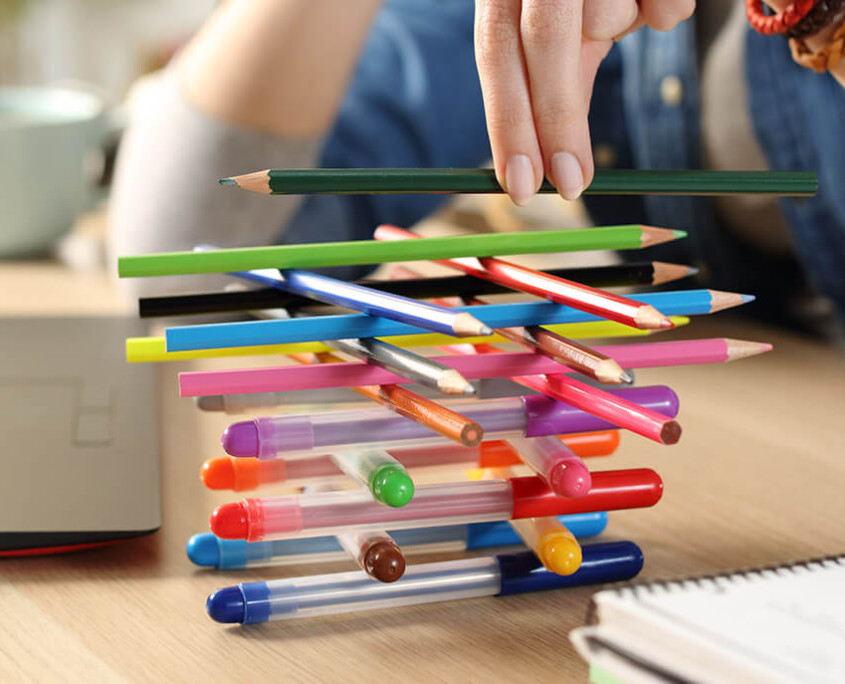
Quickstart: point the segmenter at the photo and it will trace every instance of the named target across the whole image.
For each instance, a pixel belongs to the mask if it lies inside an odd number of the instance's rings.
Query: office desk
[[[185,540],[205,528],[211,509],[238,496],[204,491],[197,476],[200,463],[221,453],[218,436],[230,419],[198,412],[191,401],[177,398],[176,372],[198,365],[162,364],[149,370],[158,375],[162,432],[164,524],[159,534],[75,555],[0,560],[0,681],[41,680],[298,681],[584,681],[587,669],[568,643],[568,631],[582,623],[594,587],[504,598],[488,598],[241,628],[216,625],[205,615],[204,600],[209,591],[238,581],[350,569],[350,564],[328,564],[313,568],[269,568],[240,572],[196,570],[185,557]],[[720,315],[698,318],[680,334],[687,336],[727,336],[775,342],[774,353],[724,366],[683,367],[638,372],[638,383],[670,383],[680,395],[684,435],[679,445],[665,448],[633,435],[625,435],[618,455],[591,461],[594,469],[649,466],[662,473],[666,493],[655,509],[612,513],[606,538],[636,540],[646,555],[643,579],[676,577],[845,551],[843,483],[845,479],[845,370],[840,352],[796,337]],[[53,265],[0,264],[0,292],[26,291],[30,300],[4,298],[0,313],[120,311],[120,301],[101,275],[75,276]]]

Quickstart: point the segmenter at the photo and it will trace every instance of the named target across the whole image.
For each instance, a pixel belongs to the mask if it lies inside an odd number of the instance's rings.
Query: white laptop
[[[38,552],[109,542],[148,534],[160,527],[160,450],[153,366],[149,364],[128,364],[125,359],[124,342],[126,337],[146,334],[143,321],[117,317],[0,318],[0,434],[2,438],[0,490],[0,554]]]

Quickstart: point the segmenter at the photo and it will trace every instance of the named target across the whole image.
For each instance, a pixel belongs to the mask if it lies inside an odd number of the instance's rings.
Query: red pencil
[[[633,327],[644,329],[668,329],[674,327],[671,321],[652,306],[602,290],[577,283],[492,257],[480,258],[463,258],[440,260],[436,262],[474,276],[586,312]],[[375,239],[384,241],[414,239],[420,237],[396,226],[380,225],[374,233]]]
[[[563,374],[552,374],[514,377],[509,378],[513,381],[556,400],[564,402],[621,427],[663,444],[674,444],[679,441],[681,434],[681,427],[677,421],[651,410],[637,405],[597,388],[592,387]],[[491,345],[483,344],[476,345],[464,344],[446,346],[449,351],[460,354],[480,353],[485,354],[500,353],[499,349]]]

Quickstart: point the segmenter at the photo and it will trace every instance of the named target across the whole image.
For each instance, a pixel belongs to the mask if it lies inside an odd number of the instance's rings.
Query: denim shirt
[[[463,167],[489,164],[491,155],[473,49],[473,3],[469,0],[389,0],[374,23],[332,131],[326,139],[319,165],[326,167]],[[818,75],[793,63],[784,39],[747,31],[745,68],[753,126],[772,170],[817,172],[820,192],[812,198],[781,200],[805,276],[845,314],[845,91],[830,75]],[[694,23],[691,19],[666,33],[643,29],[616,44],[598,73],[589,117],[594,148],[613,149],[614,166],[621,168],[701,169],[700,110]],[[795,285],[785,265],[752,251],[715,220],[708,198],[650,196],[584,198],[596,224],[641,223],[689,230],[688,240],[649,251],[649,258],[699,261],[707,264],[711,286],[750,292],[770,299],[774,306]],[[371,238],[373,228],[382,222],[408,226],[434,211],[447,199],[441,195],[309,196],[286,227],[280,241],[297,242]],[[681,84],[681,100],[662,98],[661,87],[668,76]],[[334,270],[344,278],[362,274],[360,267]]]

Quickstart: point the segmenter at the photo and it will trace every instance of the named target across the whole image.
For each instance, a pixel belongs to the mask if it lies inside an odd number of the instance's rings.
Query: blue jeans
[[[783,198],[780,204],[791,228],[800,266],[765,258],[728,233],[715,219],[707,198],[649,196],[586,198],[587,206],[596,224],[639,222],[689,230],[690,239],[650,253],[648,257],[706,262],[713,287],[752,292],[776,307],[803,274],[845,314],[845,90],[828,75],[819,76],[792,63],[786,40],[762,36],[748,30],[745,68],[748,80],[751,115],[755,129],[772,170],[817,172],[820,183],[818,196],[806,199]],[[491,156],[473,50],[473,4],[471,0],[389,0],[375,22],[334,127],[326,140],[320,164],[325,167],[458,167],[483,165]],[[594,146],[607,145],[614,149],[615,166],[622,168],[702,169],[694,21],[688,20],[667,34],[644,29],[621,41],[604,62],[597,78],[590,116]],[[440,207],[444,196],[318,196],[308,198],[284,230],[279,241],[296,242],[369,238],[378,223],[412,224]],[[660,84],[667,75],[679,78],[685,89],[680,104],[665,104],[660,97]],[[355,277],[368,269],[346,268],[333,271],[344,277]]]

